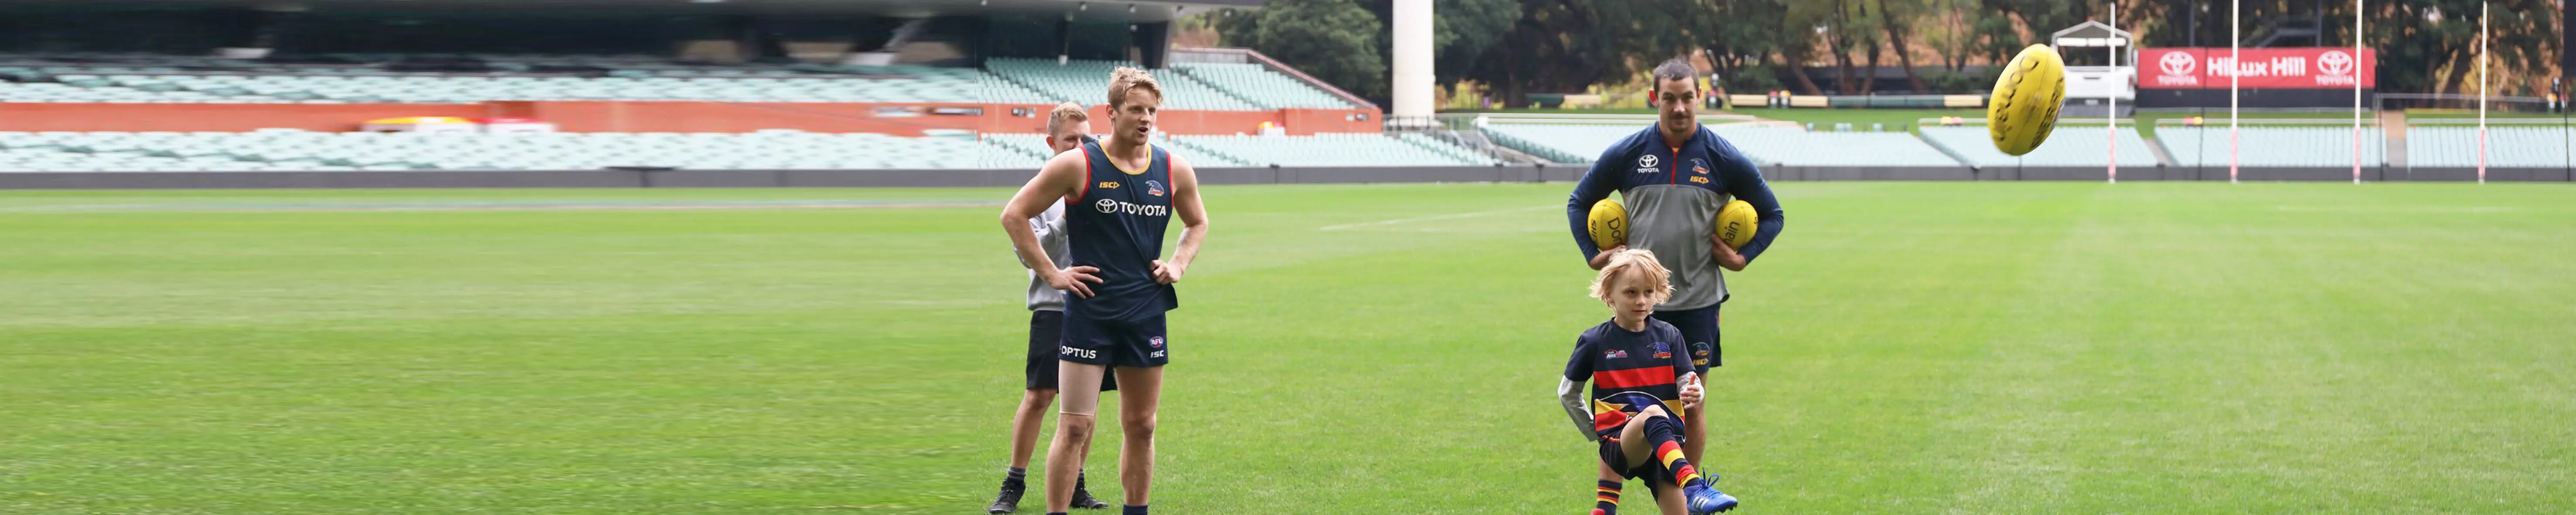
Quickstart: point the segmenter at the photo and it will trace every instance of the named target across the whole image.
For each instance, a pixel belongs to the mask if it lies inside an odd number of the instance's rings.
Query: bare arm
[[[1194,169],[1190,164],[1176,156],[1171,158],[1170,173],[1173,184],[1173,204],[1184,226],[1180,242],[1169,260],[1158,260],[1154,262],[1154,276],[1157,281],[1166,284],[1177,283],[1195,258],[1208,230],[1209,221],[1200,197]]]
[[[1066,237],[1064,233],[1065,215],[1064,211],[1066,205],[1062,202],[1051,203],[1041,216],[1030,219],[1029,222],[1041,246],[1041,250],[1063,246],[1059,243]],[[1035,269],[1023,261],[1024,268]]]
[[[1046,211],[1049,205],[1076,194],[1083,177],[1083,165],[1080,153],[1065,153],[1050,159],[1030,182],[1023,186],[1006,205],[1000,216],[1000,222],[1009,237],[1020,260],[1055,288],[1068,291],[1086,298],[1092,295],[1084,281],[1096,284],[1102,280],[1092,275],[1097,270],[1086,266],[1058,269],[1039,242],[1037,235],[1028,220]]]

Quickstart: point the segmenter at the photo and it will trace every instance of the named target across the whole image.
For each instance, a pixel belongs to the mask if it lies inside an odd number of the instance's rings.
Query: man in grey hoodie
[[[1031,312],[1029,340],[1026,359],[1026,389],[1013,420],[1011,461],[999,493],[987,511],[992,514],[1014,513],[1026,490],[1026,469],[1045,415],[1057,395],[1058,354],[1067,293],[1052,287],[1031,270],[1027,306]],[[1078,104],[1069,102],[1056,107],[1049,115],[1047,145],[1055,154],[1069,151],[1090,140],[1087,112]],[[1065,205],[1060,201],[1029,222],[1041,245],[1059,270],[1072,267],[1065,222]],[[1109,504],[1091,497],[1078,474],[1072,506],[1089,509],[1107,508]],[[1102,391],[1116,390],[1114,377],[1103,376]]]
[[[1585,226],[1592,206],[1615,192],[1623,196],[1630,219],[1627,247],[1652,251],[1661,265],[1671,271],[1672,296],[1651,315],[1680,329],[1700,379],[1723,362],[1719,342],[1719,306],[1731,296],[1720,270],[1740,271],[1771,244],[1784,227],[1784,212],[1750,158],[1697,122],[1695,110],[1703,91],[1697,85],[1695,68],[1683,59],[1673,59],[1654,68],[1651,104],[1658,109],[1658,121],[1605,150],[1578,182],[1569,199],[1567,212],[1576,244],[1593,269],[1601,269],[1614,249],[1598,249]],[[1756,211],[1759,226],[1754,238],[1740,249],[1729,247],[1715,232],[1715,214],[1733,198],[1748,202]],[[1684,449],[1690,461],[1713,470],[1715,464],[1703,459],[1707,420],[1702,415],[1706,405],[1718,403],[1712,391],[1708,400],[1686,412]],[[1603,480],[1616,478],[1605,468]]]

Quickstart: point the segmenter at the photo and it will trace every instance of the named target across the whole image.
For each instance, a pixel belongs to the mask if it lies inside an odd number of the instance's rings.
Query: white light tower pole
[[[2482,2],[2477,56],[2478,62],[2479,97],[2478,104],[2478,130],[2479,150],[2477,176],[2479,184],[2484,184],[2487,173],[2487,155],[2488,151],[2487,118],[2488,90],[2487,67],[2488,23],[2488,2]]]
[[[1394,0],[1392,7],[1392,119],[1409,124],[1429,125],[1433,115],[1434,71],[1434,13],[1433,0]]]
[[[2363,0],[2354,0],[2355,9],[2354,56],[2355,61],[2354,108],[2354,158],[2353,181],[2358,186],[2361,182],[2363,161],[2362,152],[2363,125],[2362,118],[2362,70],[2366,68],[2363,58]]]
[[[2238,183],[2239,174],[2239,81],[2238,77],[2243,69],[2241,62],[2241,0],[2231,0],[2231,55],[2228,73],[2230,77],[2230,184]]]
[[[2113,86],[2108,103],[2109,109],[2107,113],[2106,138],[2109,144],[2107,176],[2107,182],[2116,184],[2118,167],[2116,158],[2117,130],[2117,94],[2121,85],[2117,83],[2122,80],[2117,72],[2117,64],[2123,42],[2117,31],[2116,15],[2116,0],[2109,3],[2110,12],[2108,16],[2111,33],[2108,44],[2110,49],[2109,77],[2113,79]]]

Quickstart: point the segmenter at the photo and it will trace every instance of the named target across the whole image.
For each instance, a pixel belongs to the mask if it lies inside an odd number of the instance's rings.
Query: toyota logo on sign
[[[2326,75],[2342,76],[2352,74],[2355,66],[2355,60],[2350,54],[2339,51],[2328,51],[2319,56],[2316,61],[2319,71]]]
[[[2191,75],[2194,71],[2196,65],[2195,58],[2187,52],[2174,51],[2166,53],[2159,60],[2159,64],[2163,72],[2167,75]]]

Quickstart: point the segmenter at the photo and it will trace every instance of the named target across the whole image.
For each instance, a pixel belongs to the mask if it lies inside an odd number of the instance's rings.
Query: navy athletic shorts
[[[1064,324],[1062,343],[1058,351],[1058,359],[1079,363],[1117,367],[1149,368],[1163,366],[1169,362],[1165,315],[1158,314],[1138,321],[1095,320],[1078,316],[1068,316]]]
[[[1691,352],[1696,371],[1701,377],[1706,378],[1710,369],[1721,366],[1719,311],[1722,304],[1714,304],[1703,308],[1673,311],[1659,311],[1652,314],[1652,318],[1663,321],[1676,327],[1684,337]]]
[[[1061,310],[1037,310],[1032,312],[1030,323],[1029,340],[1026,362],[1026,390],[1058,390],[1058,355],[1065,315]],[[1101,391],[1117,390],[1114,375],[1103,375]]]

